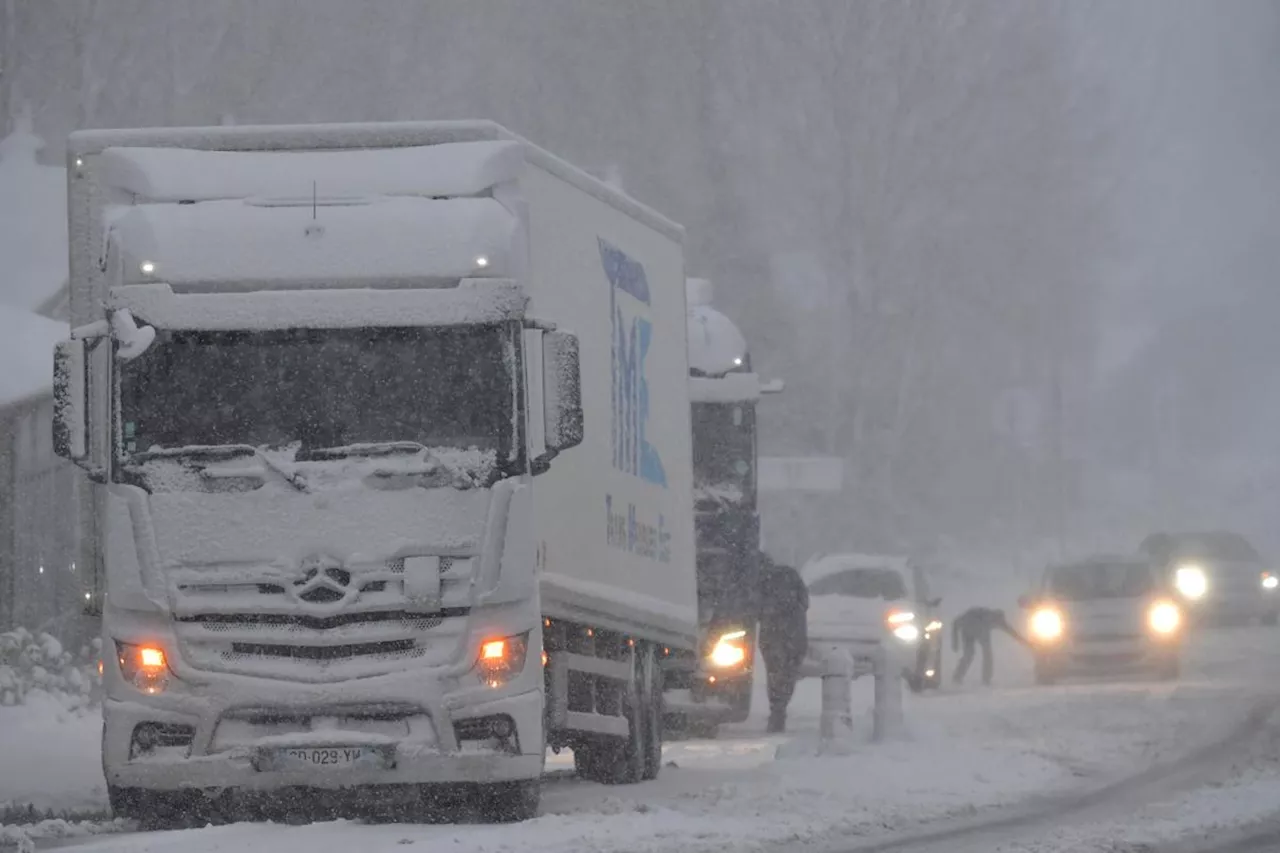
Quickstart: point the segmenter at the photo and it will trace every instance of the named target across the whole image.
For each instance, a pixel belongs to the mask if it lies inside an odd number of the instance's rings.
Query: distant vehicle
[[[1070,675],[1149,670],[1167,681],[1178,677],[1184,626],[1183,609],[1161,571],[1144,558],[1097,556],[1078,563],[1049,567],[1043,576],[1039,589],[1033,595],[1021,597],[1019,604],[1028,611],[1027,634],[1035,653],[1035,677],[1038,684],[1049,684]]]
[[[800,572],[810,594],[808,621],[810,656],[819,658],[833,647],[848,649],[856,660],[869,661],[883,643],[900,666],[908,685],[914,692],[941,686],[943,623],[935,613],[942,600],[931,596],[925,571],[905,557],[847,554],[820,555],[810,560]]]
[[[1195,617],[1245,621],[1256,618],[1266,625],[1276,625],[1280,617],[1280,575],[1273,572],[1246,538],[1237,533],[1215,531],[1194,533],[1158,533],[1147,536],[1139,549],[1165,571],[1191,614]]]

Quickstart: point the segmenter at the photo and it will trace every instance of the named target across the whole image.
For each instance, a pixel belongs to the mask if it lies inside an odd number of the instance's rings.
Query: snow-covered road
[[[542,817],[517,826],[405,826],[338,822],[299,827],[247,824],[178,832],[99,837],[74,841],[84,853],[306,850],[315,853],[357,848],[366,853],[423,845],[467,853],[527,852],[819,849],[843,851],[929,826],[942,831],[958,820],[979,821],[1034,804],[1044,807],[1182,757],[1236,729],[1261,699],[1280,687],[1280,656],[1272,654],[1280,633],[1257,629],[1208,633],[1191,647],[1183,681],[1172,685],[1127,681],[1034,688],[1025,659],[1010,645],[996,650],[1006,665],[995,689],[974,688],[906,698],[907,733],[894,743],[868,743],[869,718],[859,719],[859,738],[849,756],[815,758],[810,748],[817,728],[818,683],[802,683],[793,707],[793,735],[763,737],[760,700],[753,720],[717,740],[669,743],[661,780],[630,787],[606,787],[554,774],[546,786]],[[40,721],[39,742],[22,736],[25,724],[5,725],[7,708],[0,715],[0,802],[35,799],[43,805],[60,805],[58,793],[65,790],[69,807],[102,807],[100,776],[96,769],[97,720]],[[1171,803],[1196,791],[1152,789],[1156,799],[1098,819],[1094,826],[1024,827],[1040,846],[1007,848],[1037,853],[1115,849],[1088,845],[1119,837],[1119,833],[1179,812]],[[1280,793],[1280,781],[1268,780],[1266,763],[1253,761],[1244,768]],[[869,708],[871,684],[856,684],[855,709]],[[1260,809],[1238,816],[1237,825],[1270,813]],[[572,765],[568,755],[553,757],[552,770]],[[32,773],[10,771],[35,760]],[[1180,837],[1171,825],[1161,838]],[[62,739],[47,730],[61,725]]]

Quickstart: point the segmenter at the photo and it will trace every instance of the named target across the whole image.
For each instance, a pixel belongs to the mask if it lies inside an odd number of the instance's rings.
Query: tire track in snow
[[[1150,767],[1143,771],[1083,793],[1035,799],[992,816],[955,822],[929,830],[851,845],[847,840],[828,846],[830,853],[957,853],[970,849],[975,853],[994,853],[1003,845],[1025,839],[1032,834],[1043,836],[1045,830],[1068,821],[1101,820],[1131,811],[1137,807],[1180,790],[1194,788],[1221,776],[1239,756],[1247,753],[1280,705],[1280,696],[1271,696],[1255,701],[1246,717],[1225,735],[1177,759]],[[1277,849],[1269,847],[1230,849],[1230,853],[1250,853],[1254,850]]]

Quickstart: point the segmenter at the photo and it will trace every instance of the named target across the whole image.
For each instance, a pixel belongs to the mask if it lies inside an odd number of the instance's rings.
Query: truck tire
[[[539,811],[541,787],[541,780],[528,780],[526,781],[499,783],[484,785],[480,788],[478,805],[481,817],[488,821],[496,823],[514,823],[536,818]]]
[[[633,784],[643,780],[646,767],[646,732],[644,708],[648,705],[641,676],[641,655],[637,646],[633,650],[631,656],[631,682],[629,690],[624,691],[621,705],[623,713],[629,724],[629,735],[625,738],[599,736],[574,748],[575,769],[580,777],[606,784]]]
[[[143,831],[156,831],[188,828],[199,825],[206,817],[206,809],[201,808],[200,798],[178,793],[112,786],[108,786],[109,803],[115,817],[137,822]]]
[[[643,725],[644,743],[644,764],[642,776],[644,780],[657,779],[661,768],[664,737],[664,688],[663,675],[657,652],[657,647],[644,644],[641,662],[641,686],[644,717]]]

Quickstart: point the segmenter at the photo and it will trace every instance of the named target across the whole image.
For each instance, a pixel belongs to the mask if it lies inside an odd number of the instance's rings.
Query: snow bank
[[[55,294],[67,279],[66,177],[64,169],[39,165],[36,156],[44,142],[32,132],[30,116],[20,118],[14,131],[0,143],[0,303],[21,309],[34,310]],[[9,345],[8,330],[0,327],[0,345]],[[4,387],[7,377],[0,372],[0,399],[4,398]],[[0,350],[0,364],[10,365],[6,350]]]
[[[101,641],[97,640],[73,654],[65,650],[60,642],[48,633],[34,634],[22,627],[0,634],[0,706],[22,705],[30,695],[48,694],[71,710],[82,708],[89,704],[97,684],[95,669],[100,656]]]
[[[126,253],[126,274],[131,282],[142,281],[137,270],[146,263],[148,278],[176,285],[249,282],[282,283],[367,282],[462,278],[482,273],[491,277],[503,277],[519,224],[514,216],[494,199],[455,199],[438,201],[415,198],[371,198],[347,203],[321,205],[314,212],[309,198],[284,205],[251,204],[239,200],[206,202],[192,205],[152,204],[115,209],[109,238]]]
[[[236,152],[170,148],[107,148],[93,168],[101,183],[140,196],[142,200],[157,202],[198,201],[260,197],[311,197],[314,181],[317,194],[323,197],[366,195],[442,197],[477,195],[503,182],[518,178],[524,163],[523,147],[514,141],[478,141],[388,149],[360,149],[329,151],[262,151]]]
[[[0,824],[0,850],[11,850],[15,853],[33,853],[38,849],[37,842],[59,839],[85,838],[90,836],[124,831],[129,827],[123,820],[103,821],[78,821],[58,818],[43,820],[29,824],[8,825]]]
[[[98,710],[69,710],[61,700],[42,692],[32,692],[24,705],[0,708],[0,808],[31,805],[39,811],[72,812],[102,812],[108,808],[100,754],[102,723]]]
[[[27,311],[0,304],[0,405],[40,395],[52,395],[53,361],[53,349],[58,341],[69,336],[69,326]],[[4,249],[0,247],[0,258],[4,258],[6,266],[11,255],[3,255]],[[0,277],[0,284],[7,280]]]

